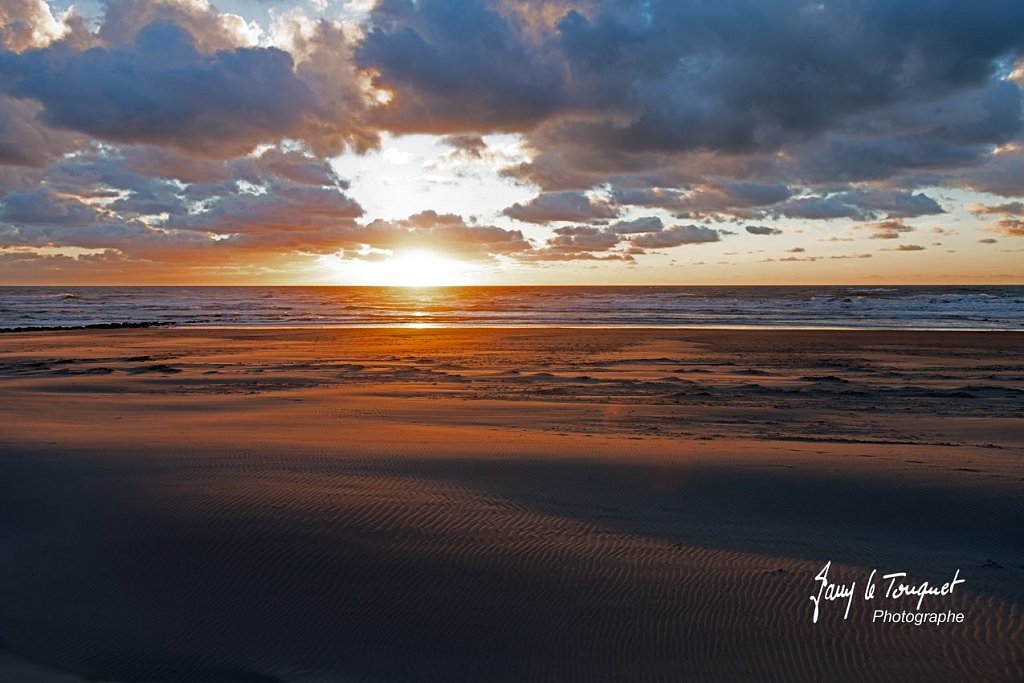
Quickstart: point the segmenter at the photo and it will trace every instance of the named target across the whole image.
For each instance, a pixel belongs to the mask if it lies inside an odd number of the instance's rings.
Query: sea
[[[507,286],[415,288],[360,287],[36,287],[0,286],[0,330],[126,325],[289,327],[313,326],[336,327],[610,327],[829,328],[961,330],[1024,330],[1024,286]]]

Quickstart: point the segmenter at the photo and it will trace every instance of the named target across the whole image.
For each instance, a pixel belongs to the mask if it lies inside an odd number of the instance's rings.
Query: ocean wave
[[[683,326],[969,329],[1024,330],[1024,287],[771,287],[476,287],[422,289],[339,287],[108,287],[79,288],[15,287],[0,288],[0,329],[86,328],[92,326],[212,325],[217,326],[397,326],[420,325],[459,326]]]

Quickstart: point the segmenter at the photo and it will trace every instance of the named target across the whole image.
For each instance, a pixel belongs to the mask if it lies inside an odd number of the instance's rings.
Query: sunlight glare
[[[472,267],[468,264],[430,250],[416,249],[405,251],[398,251],[385,260],[375,261],[353,261],[339,262],[336,267],[340,275],[354,284],[362,285],[404,287],[435,287],[473,284],[475,280]]]

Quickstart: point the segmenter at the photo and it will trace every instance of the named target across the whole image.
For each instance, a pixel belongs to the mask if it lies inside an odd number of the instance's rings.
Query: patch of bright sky
[[[313,18],[322,17],[341,20],[354,20],[364,16],[372,7],[372,0],[306,0],[301,2],[277,3],[264,0],[218,0],[208,3],[204,0],[192,0],[199,6],[211,5],[220,13],[227,13],[239,15],[247,22],[256,22],[265,31],[270,27],[275,16],[296,8]],[[94,22],[98,22],[103,13],[104,0],[50,0],[49,4],[54,15],[59,15],[73,7],[77,13]]]
[[[0,254],[5,253],[20,253],[44,255],[48,256],[59,255],[72,257],[96,255],[102,254],[109,250],[105,248],[93,248],[71,247],[64,246],[60,247],[40,246],[42,247],[24,247],[17,246],[13,247],[0,247]]]
[[[365,154],[347,153],[333,159],[332,164],[339,176],[350,182],[349,194],[364,207],[366,221],[377,219],[396,220],[427,210],[456,214],[479,223],[510,227],[514,222],[500,214],[503,209],[516,202],[527,201],[538,193],[537,188],[517,183],[500,175],[500,168],[527,160],[521,141],[517,135],[500,134],[484,136],[489,148],[481,158],[475,158],[452,148],[439,137],[430,135],[384,136],[380,149]],[[546,229],[532,229],[537,234],[550,234]],[[529,231],[528,226],[516,225]]]

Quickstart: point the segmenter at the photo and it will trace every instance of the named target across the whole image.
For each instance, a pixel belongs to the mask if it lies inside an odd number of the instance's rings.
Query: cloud
[[[903,102],[914,104],[983,83],[993,72],[994,60],[1022,46],[1024,11],[1012,0],[1003,0],[967,8],[950,0],[933,3],[923,11],[909,0],[879,5],[859,2],[810,6],[799,0],[785,0],[771,5],[751,0],[727,6],[695,0],[653,0],[642,4],[605,1],[550,6],[553,21],[524,21],[525,10],[517,3],[428,0],[383,0],[372,11],[370,33],[356,54],[361,66],[377,71],[380,83],[398,94],[384,122],[407,131],[483,127],[524,130],[548,122],[558,126],[565,138],[591,147],[628,152],[713,149],[730,153],[768,149],[842,125],[850,117]]]
[[[295,184],[280,182],[261,194],[247,193],[218,195],[203,211],[173,218],[166,223],[166,227],[178,230],[196,231],[217,235],[232,235],[229,239],[244,243],[258,243],[263,247],[287,248],[311,250],[330,250],[347,239],[355,228],[354,219],[362,215],[362,207],[337,188]]]
[[[16,191],[5,197],[0,208],[0,247],[24,246],[37,247],[59,246],[92,249],[103,249],[118,245],[147,240],[157,235],[145,224],[136,220],[125,220],[109,211],[90,205],[75,197],[62,196],[45,187],[29,191]]]
[[[920,245],[912,244],[901,244],[892,249],[885,249],[885,251],[911,252],[916,251],[922,251],[926,249],[926,247]]]
[[[260,144],[298,138],[319,152],[333,154],[348,146],[364,150],[377,144],[378,132],[365,129],[364,115],[373,97],[351,60],[352,46],[341,25],[311,21],[293,12],[282,18],[277,35],[293,52],[273,47],[255,47],[255,40],[233,15],[217,14],[205,3],[120,0],[108,4],[102,25],[91,46],[66,39],[23,53],[0,52],[0,87],[8,96],[39,104],[39,119],[49,127],[78,132],[109,142],[151,144],[176,147],[191,153],[220,158],[246,153]]]
[[[577,253],[582,252],[605,251],[612,249],[618,245],[623,239],[621,235],[611,230],[587,226],[571,226],[554,229],[555,236],[547,240],[546,246],[547,252],[555,251],[563,253]]]
[[[617,217],[619,212],[616,208],[604,201],[592,198],[578,191],[562,191],[560,192],[544,193],[526,203],[516,203],[502,211],[505,215],[518,220],[531,223],[546,223],[564,221],[584,221]]]
[[[20,54],[0,55],[0,69],[9,75],[1,82],[10,96],[33,99],[42,105],[41,119],[49,125],[88,134],[100,139],[117,142],[167,144],[210,155],[245,153],[259,143],[299,135],[307,117],[316,117],[318,105],[311,88],[296,76],[290,55],[277,49],[243,48],[207,55],[198,51],[190,33],[171,23],[153,23],[140,30],[133,45],[125,48],[95,48],[80,53],[60,43],[44,49]]]
[[[1024,237],[1024,220],[1012,218],[1004,218],[995,222],[990,228],[1006,237]]]
[[[531,256],[531,260],[620,260],[632,262],[635,256],[643,255],[646,249],[661,249],[696,244],[720,241],[723,232],[702,226],[686,225],[665,226],[659,217],[650,216],[627,221],[620,221],[607,226],[576,225],[556,228],[553,235]],[[595,254],[604,254],[598,258]]]
[[[870,239],[885,240],[898,239],[902,234],[915,231],[915,227],[904,224],[903,219],[888,219],[881,222],[866,224],[859,227],[871,231]]]
[[[219,12],[206,0],[106,0],[102,22],[99,28],[98,37],[104,44],[118,46],[130,45],[137,42],[140,34],[153,23],[172,24],[186,31],[201,52],[210,53],[220,50],[231,50],[241,47],[255,47],[258,42],[260,30],[236,14]]]
[[[630,260],[645,250],[721,240],[727,233],[707,226],[727,222],[752,235],[778,235],[772,221],[857,221],[877,239],[894,239],[914,229],[903,221],[953,210],[960,188],[1014,199],[968,207],[991,225],[958,228],[1018,236],[1024,187],[1024,6],[1017,0],[965,3],[956,0],[867,2],[633,0],[379,0],[363,15],[336,21],[316,18],[297,8],[276,8],[262,26],[200,0],[108,0],[94,24],[74,12],[56,15],[44,0],[8,0],[0,12],[0,245],[90,245],[129,257],[226,262],[413,240],[465,250],[466,258]],[[367,151],[378,145],[383,133],[433,133],[452,150],[428,170],[456,175],[470,165],[488,166],[540,193],[505,209],[503,216],[535,224],[536,245],[512,229],[474,224],[440,210],[389,222],[369,221],[327,159],[343,150]],[[514,155],[489,135],[516,132]],[[682,223],[667,228],[654,208]]]
[[[662,208],[672,211],[675,217],[705,219],[723,215],[749,217],[757,213],[749,209],[771,206],[790,197],[793,191],[785,185],[776,183],[722,182],[715,184],[699,184],[683,187],[649,187],[650,182],[671,184],[680,179],[666,176],[655,178],[643,178],[644,186],[636,187],[633,181],[611,182],[610,195],[618,204]]]
[[[614,253],[598,255],[587,252],[563,251],[542,249],[524,256],[521,260],[528,262],[540,262],[551,261],[558,262],[581,261],[600,261],[634,263],[636,258],[630,253]]]
[[[466,259],[484,260],[499,256],[521,255],[531,252],[533,247],[520,230],[509,230],[494,226],[468,225],[462,217],[451,214],[439,214],[433,211],[425,211],[399,221],[374,220],[362,230],[354,232],[352,237],[371,247],[389,249],[417,247],[435,249]]]
[[[197,260],[229,260],[236,256],[271,251],[325,253],[351,241],[352,233],[362,228],[354,220],[362,215],[362,207],[344,193],[345,183],[324,163],[300,152],[271,149],[258,156],[219,162],[166,155],[151,147],[134,147],[119,151],[101,147],[65,159],[48,167],[41,175],[42,187],[16,190],[0,197],[0,246],[44,246],[112,249],[134,257],[162,260],[188,257]]]
[[[821,257],[795,257],[791,256],[778,259],[779,262],[815,262],[821,259]]]
[[[656,233],[641,234],[631,240],[632,244],[644,248],[669,248],[684,245],[716,242],[721,240],[720,232],[704,226],[690,225],[678,225],[666,228]]]
[[[534,247],[520,231],[485,225],[469,225],[459,216],[426,211],[398,221],[376,220],[362,226],[354,220],[363,214],[361,207],[336,186],[298,183],[274,174],[274,180],[258,190],[214,194],[198,211],[172,211],[166,219],[148,222],[130,215],[141,201],[109,204],[109,208],[98,208],[73,197],[62,196],[48,190],[12,192],[0,205],[0,247],[53,246],[112,250],[129,257],[171,262],[184,258],[197,263],[224,262],[241,255],[262,259],[261,254],[293,252],[305,254],[356,253],[367,247],[378,250],[406,248],[433,248],[463,259],[488,260],[498,256],[530,255]]]
[[[1011,216],[1020,215],[1024,215],[1024,203],[1018,201],[994,205],[988,205],[976,204],[966,207],[970,212],[979,215],[1006,215]]]
[[[986,226],[986,230],[1000,234],[1007,237],[1024,237],[1024,212],[1024,203],[1018,201],[1010,202],[992,205],[974,204],[967,207],[970,212],[978,216],[993,216],[998,217],[995,221]],[[983,244],[996,244],[998,240],[991,238],[982,238],[977,241]]]
[[[0,209],[0,219],[12,223],[28,225],[47,225],[51,226],[70,225],[89,225],[99,221],[100,212],[74,197],[62,197],[49,190],[42,189],[34,191],[18,191],[6,196]]]
[[[381,125],[393,131],[446,133],[473,130],[510,131],[525,130],[561,110],[566,105],[565,66],[557,53],[547,54],[535,44],[517,18],[489,3],[472,0],[381,0],[372,11],[368,33],[354,55],[358,64],[376,73],[375,84],[394,93],[393,102],[376,115]]]
[[[447,136],[442,139],[443,143],[453,148],[467,157],[475,159],[482,159],[488,146],[482,137],[478,135],[466,134],[460,135],[451,135]]]
[[[858,220],[868,220],[879,217],[894,218],[904,218],[945,213],[944,209],[933,199],[925,194],[896,190],[854,189],[823,195],[796,198],[773,207],[770,215],[817,220],[827,220],[839,218],[850,218]]]
[[[1000,148],[981,164],[970,170],[958,179],[959,184],[977,191],[986,192],[1006,197],[1024,197],[1024,145],[1019,141]]]
[[[594,252],[606,254],[601,259],[633,261],[635,256],[644,254],[647,248],[670,248],[688,244],[695,244],[719,241],[724,232],[696,225],[665,227],[660,218],[651,216],[627,221],[620,221],[604,227],[585,225],[566,226],[554,229],[554,236],[545,241],[544,247],[533,254],[535,260],[595,260]]]
[[[749,225],[745,226],[746,233],[747,232],[754,235],[767,236],[771,236],[783,234],[781,229],[764,226]]]
[[[662,220],[656,216],[648,216],[626,221],[619,221],[608,227],[610,231],[620,235],[644,233],[661,231],[664,227]]]
[[[47,127],[39,120],[43,108],[35,101],[19,99],[0,94],[0,166],[5,165],[40,167],[56,156],[71,151],[81,144],[81,136]]]
[[[550,52],[553,41],[572,75],[565,88],[570,105],[530,133],[538,157],[515,172],[549,190],[565,183],[596,185],[635,174],[639,181],[662,168],[685,168],[708,151],[757,167],[760,182],[795,181],[808,186],[895,178],[904,173],[942,172],[985,164],[994,145],[1009,141],[1021,131],[1021,101],[1019,85],[997,78],[1006,56],[1021,51],[1024,17],[1021,5],[1006,1],[979,7],[940,1],[919,14],[911,2],[806,4],[795,0],[776,3],[750,2],[723,4],[667,0],[645,3],[642,13],[633,3],[596,2],[555,22],[552,41],[538,43]],[[900,15],[900,24],[882,18]],[[753,178],[736,174],[723,179]]]
[[[272,176],[283,178],[300,184],[311,185],[332,186],[347,188],[347,182],[341,179],[327,161],[293,150],[284,151],[278,148],[269,148],[257,157],[238,161],[233,164],[235,168],[240,170],[244,168],[249,180],[254,183]]]
[[[48,4],[42,0],[5,0],[0,7],[0,48],[17,52],[32,48],[42,47],[64,36],[71,28],[54,17]]]

